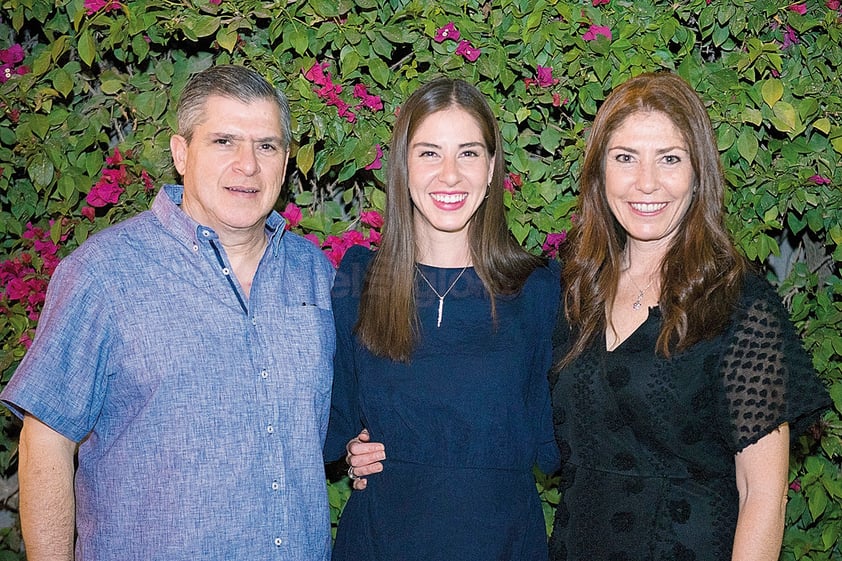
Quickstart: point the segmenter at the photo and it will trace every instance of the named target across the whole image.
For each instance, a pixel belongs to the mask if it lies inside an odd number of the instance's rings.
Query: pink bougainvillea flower
[[[510,172],[505,176],[503,185],[505,189],[512,193],[514,193],[516,189],[521,187],[523,183],[521,176],[518,174]]]
[[[790,484],[789,489],[790,489],[797,493],[801,491],[801,484],[799,479],[796,479]]]
[[[813,183],[819,185],[826,185],[831,183],[831,179],[817,174],[810,177],[809,180]]]
[[[93,222],[95,218],[95,212],[96,212],[94,208],[90,206],[84,206],[80,212],[82,216],[86,218],[90,221]]]
[[[341,261],[346,251],[352,246],[359,245],[370,247],[370,241],[360,232],[352,230],[344,233],[340,236],[330,235],[325,239],[323,251],[329,260],[337,267]]]
[[[364,224],[372,228],[378,229],[382,227],[384,223],[384,218],[379,212],[375,210],[365,211],[361,212],[360,217],[360,221]]]
[[[221,0],[209,0],[209,3],[215,5],[219,5],[221,4]]]
[[[86,14],[90,16],[100,11],[107,12],[120,10],[122,6],[117,0],[84,0],[84,6],[86,10]]]
[[[481,53],[481,51],[479,48],[475,48],[469,41],[465,40],[460,41],[456,49],[455,54],[463,56],[467,61],[473,62],[477,60]]]
[[[378,246],[381,240],[381,235],[379,231],[373,229],[369,231],[369,236],[368,240],[372,246]]]
[[[321,243],[317,236],[312,233],[308,233],[303,235],[303,237],[318,247],[321,248]]]
[[[558,233],[549,233],[544,244],[542,246],[542,250],[547,256],[553,258],[557,257],[560,246],[566,239],[568,233],[564,232]]]
[[[601,35],[605,37],[610,41],[612,38],[612,34],[610,28],[608,27],[596,25],[590,25],[587,31],[584,33],[582,38],[586,41],[591,41],[597,39],[597,37]]]
[[[120,196],[125,189],[116,184],[100,180],[91,190],[86,197],[87,204],[93,207],[103,207],[109,204],[114,204],[118,202]]]
[[[106,165],[111,166],[119,165],[123,160],[122,154],[117,147],[111,155],[106,158]]]
[[[7,49],[0,49],[0,63],[9,64],[16,64],[20,62],[24,59],[25,55],[24,51],[21,45],[15,44]]]
[[[828,9],[833,10],[839,10],[842,5],[842,1],[838,0],[827,0],[825,4]]]
[[[357,106],[364,106],[373,111],[378,111],[383,109],[382,99],[378,96],[369,94],[365,85],[362,84],[355,85],[353,94],[355,98],[360,99],[361,103]]]
[[[325,69],[329,66],[329,62],[324,62],[322,63],[314,63],[305,74],[305,79],[318,85],[324,86],[332,83],[332,81],[329,73],[325,74]]]
[[[382,165],[382,160],[383,152],[380,144],[375,145],[375,156],[372,162],[365,166],[364,170],[370,170],[381,169]]]
[[[434,41],[441,43],[448,40],[458,41],[460,37],[460,33],[457,29],[452,21],[444,26],[438,29],[434,38]]]
[[[559,81],[559,79],[554,79],[552,75],[553,70],[552,67],[544,67],[540,65],[536,67],[536,75],[537,85],[541,87],[548,87],[557,84]]]
[[[611,0],[593,0],[591,4],[595,7],[602,5],[608,5],[610,1]]]
[[[0,49],[0,83],[6,83],[13,75],[23,75],[30,72],[29,67],[24,65],[15,66],[24,59],[25,55],[23,48],[19,44],[15,44],[7,49]]]
[[[31,330],[22,333],[19,339],[19,343],[27,350],[30,348],[33,341],[32,334]]]
[[[141,179],[143,183],[144,187],[146,191],[150,191],[154,190],[154,184],[150,176],[146,170],[141,170]]]
[[[784,32],[784,37],[782,45],[782,49],[786,49],[794,45],[799,43],[799,38],[795,30],[791,26],[787,25]]]
[[[793,4],[789,6],[788,5],[788,9],[793,12],[797,13],[801,15],[805,15],[807,11],[807,9],[806,4]]]
[[[285,228],[288,230],[298,226],[302,219],[303,215],[301,210],[298,206],[291,202],[289,202],[285,208],[280,214],[285,219],[286,223]]]

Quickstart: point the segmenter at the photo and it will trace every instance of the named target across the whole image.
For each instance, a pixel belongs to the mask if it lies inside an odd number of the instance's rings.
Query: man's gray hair
[[[255,71],[239,65],[219,65],[210,67],[192,77],[183,91],[177,108],[178,133],[190,143],[196,126],[203,122],[205,105],[209,97],[218,96],[235,99],[245,103],[261,100],[269,100],[274,101],[279,110],[283,149],[288,149],[291,141],[291,122],[289,104],[286,96]]]

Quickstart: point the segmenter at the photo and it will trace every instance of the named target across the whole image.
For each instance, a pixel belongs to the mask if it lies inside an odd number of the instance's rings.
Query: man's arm
[[[75,514],[74,479],[74,460],[76,444],[30,415],[25,415],[20,439],[19,456],[20,513],[22,531],[28,561],[74,561]]]

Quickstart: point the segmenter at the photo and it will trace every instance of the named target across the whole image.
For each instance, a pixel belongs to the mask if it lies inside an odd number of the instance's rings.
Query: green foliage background
[[[383,210],[383,169],[367,170],[380,144],[388,161],[388,138],[395,111],[411,90],[434,75],[447,74],[475,82],[491,101],[502,125],[510,171],[523,181],[507,200],[511,230],[527,249],[540,252],[547,235],[569,228],[584,137],[597,108],[614,85],[644,71],[670,68],[689,80],[707,102],[730,187],[727,204],[732,235],[748,258],[767,264],[834,399],[834,409],[792,455],[790,496],[782,559],[842,560],[842,477],[842,297],[842,78],[842,17],[837,2],[822,0],[794,4],[769,0],[687,0],[679,2],[517,0],[471,1],[381,0],[223,0],[218,6],[206,0],[131,0],[87,14],[83,0],[0,0],[0,50],[21,44],[27,68],[0,84],[0,263],[31,263],[27,281],[47,280],[49,271],[32,240],[24,236],[29,222],[48,231],[62,257],[97,230],[146,208],[153,195],[140,180],[145,170],[157,185],[174,179],[167,144],[174,125],[174,102],[190,74],[214,63],[237,62],[255,68],[288,93],[292,103],[295,141],[286,197],[305,211],[299,230],[326,241],[351,229],[369,231],[359,220],[361,210]],[[0,295],[0,373],[5,384],[23,355],[36,320],[5,288]],[[304,73],[315,63],[325,63],[345,102],[356,106],[352,88],[359,83],[383,100],[384,110],[357,109],[353,124],[324,102]],[[124,155],[125,191],[117,203],[100,208],[92,220],[82,214],[87,193],[98,182],[115,147]],[[17,424],[6,411],[0,418],[0,474],[14,475]],[[20,559],[15,494],[1,504],[12,515],[9,527],[1,531],[0,559]],[[456,53],[456,41],[434,42],[436,30],[450,22],[481,54],[474,63]],[[538,474],[548,516],[559,497],[554,478]],[[335,518],[349,492],[346,480],[329,487]],[[555,84],[534,84],[538,66],[551,67]],[[611,38],[584,39],[591,24],[610,28]]]

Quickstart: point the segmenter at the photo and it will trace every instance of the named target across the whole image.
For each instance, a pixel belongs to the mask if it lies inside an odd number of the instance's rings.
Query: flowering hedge
[[[555,255],[573,216],[577,178],[585,135],[597,108],[613,86],[645,70],[672,69],[690,81],[708,103],[730,188],[727,203],[730,229],[745,255],[768,266],[835,401],[835,407],[794,452],[783,559],[842,560],[842,479],[839,474],[842,451],[842,164],[842,13],[839,0],[811,0],[795,3],[766,0],[695,0],[645,3],[619,0],[464,0],[185,0],[179,3],[144,0],[6,0],[0,20],[0,335],[0,373],[5,384],[30,343],[49,278],[58,260],[97,230],[147,208],[157,186],[174,178],[167,142],[174,126],[174,102],[190,74],[214,63],[235,62],[250,65],[286,91],[292,103],[294,144],[286,191],[278,206],[291,227],[313,239],[336,264],[349,245],[378,243],[390,127],[400,103],[419,84],[440,73],[473,81],[489,97],[501,123],[509,169],[506,198],[510,229],[527,250]],[[14,475],[17,423],[5,412],[0,417],[0,473]],[[17,526],[1,530],[0,559],[20,559]],[[558,501],[557,480],[538,474],[548,516]],[[336,518],[348,493],[347,480],[329,486]],[[15,494],[0,503],[14,516]]]

